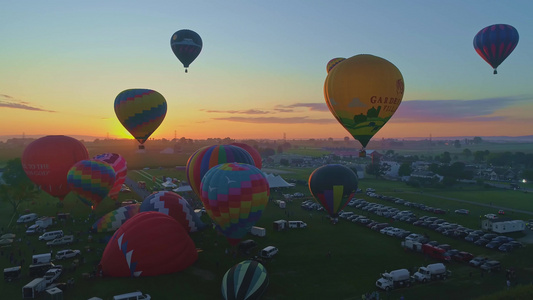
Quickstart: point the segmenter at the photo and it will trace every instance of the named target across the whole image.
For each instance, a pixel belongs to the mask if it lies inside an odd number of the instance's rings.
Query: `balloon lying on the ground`
[[[92,159],[79,161],[69,171],[67,175],[67,180],[73,193],[85,204],[94,208],[106,197],[113,186],[115,179],[115,172],[110,165],[102,161]]]
[[[109,232],[117,230],[119,227],[129,219],[138,213],[141,203],[137,203],[135,204],[131,204],[117,209],[108,213],[103,216],[93,224],[91,228],[93,232]]]
[[[223,299],[228,300],[253,300],[260,299],[267,289],[269,282],[268,274],[266,268],[260,263],[254,260],[246,260],[235,265],[228,270],[223,277],[221,288]]]
[[[192,62],[196,59],[202,50],[203,44],[201,37],[195,32],[187,29],[183,29],[176,32],[172,35],[170,43],[173,52],[183,65],[185,69],[187,73],[187,69]]]
[[[231,145],[237,146],[244,149],[245,150],[252,156],[254,163],[255,166],[260,169],[262,168],[262,159],[261,155],[258,150],[251,146],[245,143],[231,143]]]
[[[404,85],[403,76],[395,65],[384,59],[373,55],[361,54],[343,60],[330,70],[324,83],[324,96],[328,107],[335,118],[353,137],[361,143],[364,150],[370,140],[390,119],[396,111],[402,100],[404,92]]]
[[[191,155],[187,163],[186,172],[188,181],[194,193],[199,197],[201,197],[200,185],[203,177],[207,172],[208,170],[217,165],[224,163],[233,163],[231,162],[244,163],[254,165],[254,161],[251,155],[244,149],[240,147],[232,145],[214,145],[212,146],[208,146],[201,148]]]
[[[62,135],[50,135],[38,139],[30,143],[25,149],[22,155],[21,161],[25,172],[30,179],[42,190],[49,194],[62,200],[70,191],[70,187],[67,181],[67,175],[72,166],[78,162],[89,158],[88,152],[83,143],[74,138]]]
[[[494,70],[493,73],[497,75],[497,68],[513,51],[517,45],[519,40],[519,35],[517,30],[513,26],[505,24],[495,24],[486,27],[479,31],[475,36],[473,41],[474,49],[488,64],[492,66]]]
[[[114,104],[114,109],[117,117],[120,122],[142,146],[145,142],[160,125],[163,121],[166,115],[167,109],[167,103],[164,97],[156,91],[148,89],[129,89],[123,91],[117,95]]]
[[[266,177],[259,169],[252,165],[239,163],[226,163],[215,166],[208,171],[203,178],[201,184],[201,199],[208,214],[216,225],[217,230],[224,234],[231,245],[236,245],[249,232],[251,228],[260,218],[268,202],[270,191],[268,182]]]
[[[140,212],[151,211],[155,211],[166,214],[172,217],[177,221],[189,232],[195,232],[202,229],[206,226],[201,220],[199,216],[194,211],[194,210],[184,197],[178,194],[170,191],[158,191],[160,192],[155,192],[145,198],[140,207]]]
[[[185,229],[173,218],[165,214],[157,212],[140,212],[125,222],[114,234],[108,243],[103,253],[100,265],[103,276],[122,277],[138,277],[153,276],[172,273],[184,270],[190,266],[197,260],[198,254],[194,243]]]
[[[331,217],[336,218],[338,217],[338,212],[344,208],[354,195],[358,187],[358,179],[356,174],[350,169],[342,165],[336,164],[330,164],[315,169],[310,176],[308,184],[311,193],[317,201],[328,213]]]
[[[116,200],[121,189],[125,181],[127,174],[127,163],[125,159],[121,155],[114,153],[103,153],[105,154],[96,155],[93,159],[99,160],[107,163],[114,169],[115,173],[115,182],[112,188],[108,194],[109,197]]]

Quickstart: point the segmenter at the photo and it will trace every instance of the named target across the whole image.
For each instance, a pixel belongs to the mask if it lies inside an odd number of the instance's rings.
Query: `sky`
[[[481,136],[517,136],[533,134],[533,86],[533,41],[532,1],[455,1],[412,0],[400,1],[316,1],[312,0],[232,1],[34,1],[3,1],[0,16],[0,135],[84,135],[97,137],[132,138],[116,117],[113,104],[116,96],[125,89],[144,88],[156,90],[165,97],[168,107],[166,118],[151,138],[185,138],[282,139],[341,139],[349,135],[327,108],[323,91],[327,63],[331,58],[370,54],[387,59],[401,71],[405,85],[403,101],[393,117],[373,138]],[[492,68],[473,49],[473,37],[485,26],[504,23],[518,29],[520,40],[515,50],[498,68],[498,75],[493,75]],[[203,39],[203,49],[187,73],[169,48],[172,34],[181,29],[195,30]]]

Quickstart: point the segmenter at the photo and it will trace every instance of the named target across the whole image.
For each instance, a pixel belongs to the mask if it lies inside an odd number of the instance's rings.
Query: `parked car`
[[[480,266],[487,261],[488,261],[488,258],[480,256],[478,256],[469,261],[469,264],[473,266],[478,267]]]
[[[434,210],[433,208],[433,213],[438,214],[444,214],[447,212],[444,210],[439,208],[435,208]]]
[[[49,246],[63,245],[67,244],[69,245],[73,243],[74,241],[74,236],[72,235],[68,235],[66,236],[60,237],[46,243],[48,247]]]
[[[504,215],[505,213],[505,211],[503,210],[499,210],[498,213],[500,215]]]
[[[503,243],[505,244],[500,245],[498,248],[499,251],[504,252],[511,252],[514,248],[511,244],[507,243]]]
[[[26,230],[26,234],[31,235],[44,232],[45,229],[40,227],[39,225],[35,224],[33,224]]]
[[[484,215],[485,218],[490,219],[497,219],[498,217],[497,215],[493,214],[488,214]]]
[[[52,268],[47,271],[46,272],[44,276],[45,282],[46,280],[47,285],[49,285],[53,282],[60,276],[62,272],[62,268],[58,268],[54,267],[55,268]]]
[[[268,246],[261,250],[260,255],[263,258],[271,258],[278,253],[278,249],[276,247],[272,246]]]
[[[499,261],[494,260],[490,260],[483,263],[480,267],[482,269],[489,272],[494,271],[500,271],[501,269],[501,265]]]
[[[483,246],[487,245],[490,241],[490,240],[484,238],[480,238],[474,242],[474,244],[479,246]]]
[[[66,249],[67,250],[62,250],[58,251],[55,257],[58,260],[66,259],[76,257],[80,255],[82,251],[78,250]]]
[[[470,253],[465,251],[459,251],[459,252],[452,255],[452,259],[456,261],[463,262],[467,262],[467,263],[473,259],[474,258],[473,254]]]
[[[491,249],[496,249],[501,245],[504,243],[497,241],[491,241],[485,245],[486,248]]]
[[[468,215],[469,214],[469,210],[465,209],[459,209],[455,210],[455,213],[460,214]]]

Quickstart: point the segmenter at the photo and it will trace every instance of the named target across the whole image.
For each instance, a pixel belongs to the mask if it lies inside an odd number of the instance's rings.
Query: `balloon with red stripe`
[[[494,74],[497,74],[497,67],[511,54],[518,44],[519,38],[518,31],[513,26],[505,24],[495,24],[486,27],[479,31],[474,37],[473,44],[476,51],[488,64],[492,66],[494,70]]]
[[[109,164],[98,160],[91,159],[89,160],[82,160],[75,164],[69,171],[67,175],[67,180],[73,193],[85,204],[94,208],[107,196],[115,181],[115,172]]]
[[[116,178],[115,177],[115,182],[112,188],[108,194],[109,197],[115,200],[118,198],[118,195],[125,181],[127,174],[127,163],[124,157],[118,154],[114,153],[106,153],[97,155],[93,158],[107,163],[114,169]]]

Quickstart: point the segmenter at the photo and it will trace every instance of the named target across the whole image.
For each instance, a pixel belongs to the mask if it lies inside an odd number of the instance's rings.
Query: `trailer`
[[[22,297],[23,299],[30,298],[35,298],[38,294],[46,289],[47,283],[46,285],[46,280],[43,278],[36,278],[22,288]]]

